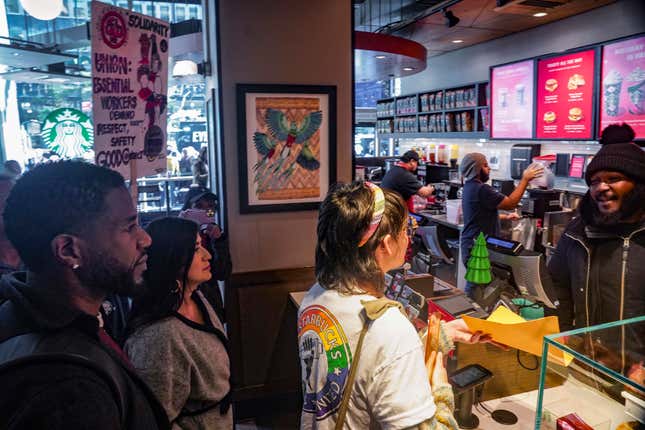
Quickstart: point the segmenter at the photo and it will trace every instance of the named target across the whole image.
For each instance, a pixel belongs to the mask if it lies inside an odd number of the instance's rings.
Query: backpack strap
[[[361,304],[363,308],[361,311],[364,321],[363,327],[361,331],[348,377],[348,380],[344,390],[337,420],[336,419],[335,430],[340,430],[343,428],[349,404],[349,401],[353,388],[355,376],[357,371],[364,338],[373,321],[381,317],[389,308],[396,307],[404,314],[403,306],[400,303],[384,297],[376,300],[365,301],[361,300]]]
[[[27,368],[31,366],[47,364],[66,364],[85,368],[95,373],[105,382],[113,396],[119,412],[119,420],[124,427],[127,422],[125,402],[125,397],[118,382],[105,370],[87,358],[78,354],[64,353],[38,353],[20,357],[4,363],[0,365],[0,381],[4,374],[15,372],[21,368]]]

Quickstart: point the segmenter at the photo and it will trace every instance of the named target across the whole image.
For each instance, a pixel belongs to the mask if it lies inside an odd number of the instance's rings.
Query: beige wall
[[[226,189],[228,209],[228,230],[235,273],[252,271],[312,266],[314,261],[315,232],[317,211],[245,215],[239,214],[239,199],[235,84],[239,83],[337,85],[337,180],[348,181],[351,177],[351,124],[352,120],[351,77],[351,2],[347,0],[282,0],[275,2],[256,0],[219,0],[219,10],[222,100],[223,117],[224,161],[226,168]]]

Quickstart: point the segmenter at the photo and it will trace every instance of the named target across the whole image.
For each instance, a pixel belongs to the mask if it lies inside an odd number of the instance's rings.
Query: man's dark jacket
[[[582,216],[578,216],[570,222],[557,245],[556,250],[548,265],[553,281],[559,304],[558,313],[561,331],[645,315],[645,223],[610,230],[591,227]],[[616,336],[609,340],[617,349],[635,351],[642,357],[645,352],[645,325],[641,323],[621,330],[616,329]]]
[[[169,429],[167,417],[162,407],[145,384],[113,350],[99,340],[97,319],[67,305],[61,296],[61,289],[51,285],[38,285],[25,272],[4,276],[0,282],[0,390],[0,428],[13,430],[39,428],[56,429]]]

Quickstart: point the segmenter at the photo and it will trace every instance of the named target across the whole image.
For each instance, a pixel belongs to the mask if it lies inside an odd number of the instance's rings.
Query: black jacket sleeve
[[[574,306],[571,289],[571,278],[569,262],[567,256],[567,251],[570,246],[570,240],[563,236],[558,243],[557,247],[548,264],[548,269],[552,278],[554,290],[559,304],[557,310],[557,314],[561,331],[569,330],[573,328],[574,314]]]

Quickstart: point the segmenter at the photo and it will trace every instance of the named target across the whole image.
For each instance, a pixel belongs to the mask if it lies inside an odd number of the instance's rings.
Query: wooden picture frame
[[[261,84],[236,84],[237,101],[240,214],[273,212],[317,210],[332,184],[336,181],[336,86]]]

